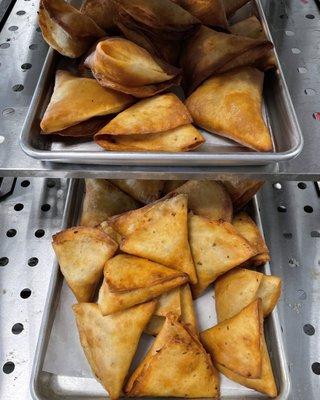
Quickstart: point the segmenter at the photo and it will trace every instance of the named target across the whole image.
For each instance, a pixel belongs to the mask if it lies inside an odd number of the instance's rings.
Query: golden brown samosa
[[[195,333],[196,332],[198,331],[198,325],[196,315],[194,308],[192,296],[189,284],[187,284],[180,287],[181,310],[181,319],[183,323],[188,324],[188,326],[193,328]]]
[[[195,214],[214,220],[220,219],[231,222],[233,210],[230,197],[227,191],[223,185],[216,181],[194,180],[190,180],[185,183],[174,190],[167,195],[169,196],[183,193],[188,195],[188,209],[190,210]]]
[[[190,249],[188,238],[187,207],[187,196],[182,194],[169,199],[161,200],[136,210],[125,213],[119,216],[111,217],[108,222],[122,237],[120,248],[124,252],[148,259],[178,270],[187,273],[191,282],[196,284],[197,278],[195,268]]]
[[[266,263],[270,260],[269,252],[262,234],[255,223],[246,212],[240,212],[234,216],[232,223],[235,227],[240,233],[251,245],[251,246],[257,250],[257,255],[246,261],[244,265],[247,265],[251,267],[259,266]]]
[[[235,11],[236,11],[244,5],[250,1],[248,0],[223,0],[226,12],[226,13],[228,17],[235,13]]]
[[[140,203],[125,193],[108,181],[104,179],[89,179],[85,179],[85,194],[82,209],[82,213],[80,223],[80,225],[85,226],[93,227],[98,225],[109,217],[115,215],[134,209],[139,208]]]
[[[91,44],[99,38],[106,34],[90,17],[82,13],[71,5],[63,0],[41,0],[39,11],[39,24],[44,40],[53,48],[63,55],[72,58],[76,58],[82,55],[90,48]]]
[[[151,302],[142,304],[121,312],[107,316],[103,316],[98,308],[97,304],[85,303],[74,305],[73,308],[79,333],[81,344],[93,372],[108,392],[110,399],[119,399],[123,384],[138,346],[139,340],[144,328],[151,316],[156,306],[156,300]]]
[[[173,315],[168,315],[162,329],[144,359],[129,379],[124,390],[129,397],[141,397],[139,396],[198,398],[213,398],[215,399],[219,397],[219,377],[213,365],[209,355],[207,354],[199,340],[193,331],[186,325],[179,322],[177,317]]]
[[[171,290],[176,287],[185,283],[189,280],[186,274],[145,259],[126,254],[120,254],[107,261],[104,268],[104,281],[99,292],[98,304],[102,313],[106,315],[114,313],[159,296],[164,293]]]
[[[261,297],[262,301],[262,306],[264,317],[268,316],[276,305],[281,293],[281,280],[279,277],[271,275],[265,275],[256,271],[240,268],[236,268],[221,276],[215,283],[215,303],[218,322],[220,322],[232,317],[238,313],[245,307],[256,299]]]
[[[150,54],[147,50],[128,40],[120,37],[110,37],[98,43],[94,51],[85,60],[84,65],[92,70],[93,75],[101,85],[121,92],[130,94],[138,98],[149,97],[161,92],[174,85],[179,84],[181,78],[179,69],[170,65],[164,61]]]
[[[264,181],[254,180],[244,178],[240,178],[236,176],[237,177],[230,178],[226,181],[221,181],[226,188],[230,196],[235,210],[238,210],[245,206],[264,184]]]
[[[223,0],[171,0],[178,4],[201,21],[203,25],[211,26],[216,27],[227,29],[228,27],[228,23],[224,6]]]
[[[151,180],[129,179],[124,179],[122,180],[114,179],[110,181],[117,186],[122,190],[134,198],[142,203],[147,204],[158,200],[161,196],[164,187],[165,181],[163,180]]]
[[[97,285],[101,279],[104,265],[107,260],[112,257],[118,247],[117,243],[101,230],[97,228],[80,227],[69,228],[54,235],[52,245],[59,262],[60,268],[68,285],[79,302],[86,302],[91,300],[94,294]]]
[[[88,16],[95,21],[97,25],[99,25],[103,29],[108,31],[114,29],[116,26],[114,22],[114,4],[113,0],[84,0],[84,2],[82,3],[80,11]]]
[[[257,151],[272,151],[272,142],[269,130],[262,116],[262,93],[264,76],[262,72],[252,67],[242,67],[211,78],[204,82],[195,92],[190,95],[186,101],[186,105],[191,114],[194,121],[197,125],[217,135],[226,137]]]
[[[256,39],[219,32],[215,31],[204,26],[202,26],[200,30],[191,38],[187,42],[182,52],[181,59],[181,64],[183,68],[185,81],[189,94],[195,89],[205,80],[214,74],[222,73],[241,66],[253,65],[265,55],[273,47],[272,43],[266,40]]]
[[[239,265],[256,254],[256,250],[252,248],[249,244],[230,223],[220,220],[214,221],[200,216],[189,214],[189,240],[194,262],[196,268],[198,279],[198,283],[192,286],[193,295],[197,297],[213,282],[221,275],[231,269]]]
[[[200,337],[203,344],[207,351],[211,354],[214,361],[219,364],[241,376],[248,378],[260,378],[262,370],[262,349],[263,327],[263,318],[261,304],[261,299],[257,299],[250,304],[233,317],[222,322],[200,333]]]
[[[168,180],[167,182],[166,180],[165,186],[163,192],[165,195],[173,191],[182,185],[187,181],[185,180]]]
[[[74,126],[84,121],[90,120],[94,117],[117,113],[121,111],[133,103],[134,99],[132,96],[117,92],[111,89],[101,87],[95,79],[85,78],[76,76],[67,71],[59,70],[56,73],[54,90],[40,125],[44,133],[57,133],[69,127]]]

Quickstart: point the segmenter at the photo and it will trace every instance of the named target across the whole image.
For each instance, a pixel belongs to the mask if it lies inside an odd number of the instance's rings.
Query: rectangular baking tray
[[[71,306],[75,303],[75,299],[63,279],[57,263],[55,263],[52,274],[35,355],[31,377],[31,393],[34,400],[98,400],[107,398],[107,394],[103,388],[93,376],[80,344]],[[289,374],[283,346],[282,335],[277,309],[277,307],[265,321],[265,335],[279,393],[277,400],[284,400],[289,398],[290,386]],[[76,224],[80,215],[83,195],[83,181],[72,180],[69,187],[62,229]],[[266,399],[266,396],[232,382],[225,377],[221,375],[221,399],[229,400]],[[200,331],[216,324],[216,320],[212,290],[208,290],[204,295],[195,301]],[[152,340],[150,336],[143,334],[131,370],[135,367],[146,351]],[[253,199],[250,208],[250,212],[260,229],[262,229],[257,200]],[[266,274],[271,274],[270,265],[268,263],[260,270]]]
[[[271,133],[273,142],[273,151],[264,153],[252,151],[232,141],[201,130],[207,141],[195,151],[179,153],[159,152],[118,152],[106,151],[91,141],[67,138],[53,138],[48,135],[40,135],[40,122],[51,96],[56,68],[70,68],[71,61],[58,55],[54,50],[50,48],[46,57],[42,71],[31,102],[21,134],[20,143],[22,150],[30,156],[43,161],[50,161],[66,163],[110,165],[169,166],[218,166],[265,165],[294,158],[301,152],[303,145],[303,138],[276,52],[277,71],[267,71],[264,86],[264,111],[265,119]],[[268,39],[272,40],[263,9],[260,0],[255,1],[240,11],[241,19],[251,15],[252,10],[259,16]]]

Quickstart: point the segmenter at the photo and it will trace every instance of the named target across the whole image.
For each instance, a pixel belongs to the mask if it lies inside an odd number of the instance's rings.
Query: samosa
[[[194,308],[192,296],[189,284],[180,287],[180,294],[181,304],[180,302],[181,310],[181,319],[183,323],[188,324],[188,326],[193,328],[195,333],[196,332],[198,331],[198,325],[196,315]]]
[[[226,12],[226,13],[228,17],[235,13],[236,11],[244,5],[250,1],[248,0],[223,0]]]
[[[270,260],[269,252],[262,234],[255,223],[246,212],[240,212],[234,216],[232,223],[235,227],[240,233],[251,245],[251,246],[257,250],[257,255],[246,261],[243,266],[248,266],[252,267],[259,266],[266,263]]]
[[[281,293],[281,280],[279,277],[271,275],[265,275],[256,271],[240,268],[236,268],[221,276],[215,283],[215,303],[218,322],[220,322],[232,317],[257,298],[262,298],[262,306],[264,317],[268,316],[276,305]]]
[[[262,72],[252,67],[242,67],[211,78],[204,82],[186,101],[186,105],[196,125],[220,136],[226,137],[254,150],[263,152],[272,151],[273,147],[269,130],[262,116],[262,93],[264,76]]]
[[[178,286],[187,282],[188,278],[187,274],[164,266],[160,264],[141,258],[126,254],[120,254],[107,261],[104,268],[104,280],[99,292],[98,304],[103,315],[114,313],[157,297],[164,293],[173,289]]]
[[[94,51],[85,59],[84,66],[91,69],[92,74],[96,78],[100,85],[140,98],[152,96],[165,90],[172,86],[180,83],[181,78],[180,69],[179,69],[152,55],[148,51],[134,43],[126,39],[119,37],[110,37],[99,42]]]
[[[63,0],[41,0],[39,10],[39,24],[44,40],[53,48],[63,55],[72,58],[77,58],[84,54],[97,39],[105,35],[104,30],[99,27],[90,17],[82,13],[71,5]]]
[[[98,225],[109,217],[118,214],[140,207],[140,203],[119,189],[110,182],[104,179],[89,179],[85,179],[85,194],[82,209],[82,213],[80,223],[83,226],[93,227]]]
[[[188,240],[187,207],[187,196],[182,194],[168,199],[160,200],[137,210],[128,212],[118,216],[111,217],[108,222],[122,237],[120,248],[124,252],[148,259],[178,270],[187,273],[191,282],[196,284],[197,278]]]
[[[165,182],[164,180],[150,180],[130,179],[126,179],[120,180],[116,179],[112,179],[111,182],[117,186],[122,190],[137,200],[144,204],[148,204],[157,200],[161,197]]]
[[[256,254],[256,250],[246,241],[230,223],[220,220],[214,221],[200,216],[189,214],[189,237],[190,245],[198,277],[198,283],[192,286],[193,295],[197,297],[213,282],[221,275],[231,269],[239,265]]]
[[[67,128],[91,119],[95,117],[118,113],[133,103],[134,100],[132,96],[114,91],[114,90],[101,87],[95,79],[85,78],[76,76],[67,71],[59,70],[56,73],[55,84],[52,96],[42,119],[40,125],[44,133],[53,133],[58,134]],[[82,136],[91,134],[84,130]]]
[[[69,228],[54,235],[52,245],[58,259],[61,271],[68,285],[79,302],[87,302],[92,300],[96,287],[102,276],[104,264],[116,251],[118,247],[117,243],[101,230],[97,228],[80,227]]]
[[[215,362],[244,377],[251,378],[260,378],[262,370],[262,349],[263,327],[263,317],[261,305],[261,299],[257,299],[250,304],[233,317],[222,322],[200,333],[201,340],[207,350],[211,355]]]
[[[219,377],[213,365],[209,355],[206,352],[194,332],[186,325],[179,322],[177,317],[173,315],[168,315],[162,329],[144,359],[129,379],[124,390],[126,394],[131,397],[151,396],[158,397],[210,398],[219,398]]]
[[[221,74],[237,67],[255,65],[257,61],[264,57],[273,46],[270,41],[258,39],[252,39],[247,37],[218,32],[209,28],[202,26],[200,30],[191,38],[187,42],[183,50],[181,57],[181,64],[183,68],[185,81],[189,94],[193,91],[204,81],[214,74]]]
[[[98,308],[97,304],[87,303],[83,303],[75,305],[73,307],[79,333],[81,344],[93,372],[108,392],[110,399],[118,399],[121,393],[122,387],[138,345],[140,337],[154,310],[156,305],[156,301],[152,301],[131,308],[121,312],[107,316],[103,316]]]
[[[87,15],[96,22],[96,24],[104,30],[108,31],[109,30],[113,30],[116,26],[114,22],[114,4],[113,0],[84,0],[81,6],[80,10],[82,13]]]
[[[184,184],[187,181],[185,180],[170,180],[166,181],[163,192],[165,195],[173,191]]]
[[[226,188],[232,200],[233,206],[236,211],[240,209],[246,205],[264,184],[264,181],[255,180],[236,177],[228,178],[227,182],[226,180],[222,181],[223,184]]]
[[[223,185],[216,181],[194,180],[191,179],[168,194],[168,196],[184,193],[188,195],[188,209],[192,211],[195,214],[214,220],[220,219],[231,222],[233,210],[230,197],[227,191]]]

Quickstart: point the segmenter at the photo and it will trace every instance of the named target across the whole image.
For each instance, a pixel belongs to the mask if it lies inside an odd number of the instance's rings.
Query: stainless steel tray
[[[53,269],[34,360],[31,378],[31,393],[34,400],[63,400],[70,399],[97,400],[106,398],[106,392],[93,376],[84,355],[79,341],[71,307],[75,300],[71,292],[63,280],[56,262]],[[279,392],[277,399],[283,400],[288,399],[290,388],[290,382],[288,369],[283,346],[281,329],[278,317],[277,307],[265,321],[265,331],[267,343]],[[69,187],[63,221],[63,228],[76,224],[80,213],[83,194],[83,181],[72,180]],[[232,382],[221,376],[221,398],[230,400],[259,399],[264,399],[266,396]],[[212,293],[209,291],[194,303],[198,311],[199,328],[204,329],[214,324],[213,305]],[[133,364],[135,365],[144,353],[151,339],[148,335],[143,335]],[[251,214],[261,230],[261,223],[257,201],[255,198],[251,206]],[[266,264],[261,271],[270,275],[270,265]]]
[[[278,70],[266,73],[264,88],[264,108],[266,120],[272,136],[274,147],[274,152],[261,153],[249,150],[234,142],[202,131],[206,139],[206,143],[196,150],[188,153],[148,152],[115,152],[105,151],[93,142],[68,139],[57,139],[40,134],[40,121],[49,101],[52,91],[56,66],[60,68],[72,62],[62,58],[53,50],[49,49],[37,86],[34,93],[26,119],[21,133],[20,142],[23,151],[30,156],[43,161],[52,161],[66,163],[97,164],[104,165],[126,165],[155,166],[163,165],[172,166],[211,166],[228,165],[232,166],[243,165],[264,165],[294,158],[301,152],[303,145],[303,139],[297,119],[283,74],[275,51]],[[249,14],[253,8],[259,16],[269,40],[272,40],[261,2],[261,0],[255,0],[255,3],[250,4],[240,12],[242,18]]]

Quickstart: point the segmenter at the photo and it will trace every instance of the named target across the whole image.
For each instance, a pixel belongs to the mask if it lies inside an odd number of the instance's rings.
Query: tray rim
[[[295,129],[292,134],[295,144],[291,149],[281,152],[239,152],[229,153],[223,152],[219,153],[187,152],[176,153],[164,152],[129,152],[95,151],[90,150],[86,151],[37,150],[31,144],[30,138],[32,125],[39,106],[40,96],[47,77],[53,64],[56,55],[56,51],[49,47],[48,52],[39,77],[20,135],[19,144],[24,153],[36,159],[43,161],[51,161],[70,164],[125,165],[130,165],[157,166],[163,165],[172,166],[186,166],[192,163],[192,166],[217,166],[221,165],[230,166],[255,165],[266,165],[272,163],[290,160],[298,156],[303,149],[304,141],[303,137],[291,98],[277,54],[276,48],[274,48],[274,54],[276,59],[278,71],[276,72],[280,79],[287,111],[291,118],[291,122]],[[252,0],[257,8],[261,21],[268,39],[273,42],[272,38],[263,7],[260,0]]]
[[[59,268],[57,260],[55,260],[52,271],[39,334],[33,361],[30,379],[30,392],[33,400],[49,400],[43,396],[39,387],[43,365],[54,319],[51,314],[55,312],[59,297],[54,299],[54,294],[62,284],[63,278]],[[276,400],[288,400],[291,386],[289,370],[287,364],[278,312],[278,307],[276,306],[268,318],[271,320],[272,329],[275,333],[273,339],[276,343],[275,348],[278,354],[277,358],[279,363],[278,368],[278,375],[275,374],[279,392]],[[71,225],[76,223],[83,197],[77,195],[83,184],[80,179],[71,179],[69,182],[65,208],[63,215],[63,221],[61,229],[65,229]],[[256,195],[251,199],[255,222],[264,236],[258,202]],[[264,273],[271,275],[271,268],[269,262],[264,265]],[[75,396],[67,396],[71,399]]]

